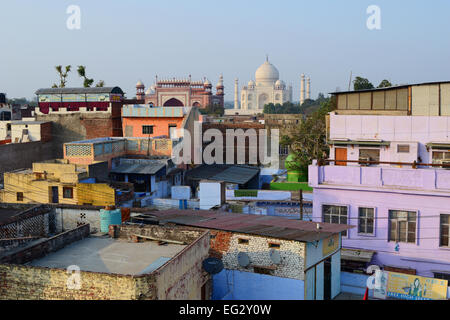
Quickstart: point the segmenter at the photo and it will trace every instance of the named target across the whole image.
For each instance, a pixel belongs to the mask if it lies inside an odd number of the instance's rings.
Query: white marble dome
[[[267,59],[256,71],[255,74],[255,78],[256,82],[274,82],[278,80],[279,78],[279,72],[276,67],[271,64]]]

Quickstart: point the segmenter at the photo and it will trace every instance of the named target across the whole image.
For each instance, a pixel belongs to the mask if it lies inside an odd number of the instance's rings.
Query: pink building
[[[206,79],[203,81],[192,81],[190,75],[188,79],[167,79],[163,80],[156,78],[156,82],[146,91],[143,83],[139,81],[136,86],[136,98],[142,101],[146,104],[151,104],[155,106],[181,107],[186,106],[194,106],[200,108],[205,108],[209,106],[224,106],[224,89],[223,78],[221,75],[216,87],[216,94],[213,94],[212,89],[212,85],[210,81]]]
[[[337,98],[337,109],[329,115],[328,141],[330,145],[330,161],[320,164],[315,161],[309,168],[309,185],[314,188],[313,220],[354,225],[343,237],[343,272],[359,269],[375,264],[386,270],[450,280],[450,244],[449,240],[450,210],[450,82],[420,84],[370,90],[334,93]]]

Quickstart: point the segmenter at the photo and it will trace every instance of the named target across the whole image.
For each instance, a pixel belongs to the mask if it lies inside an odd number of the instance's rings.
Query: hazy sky
[[[328,93],[338,88],[347,90],[350,73],[366,77],[376,85],[385,77],[395,84],[431,81],[450,80],[450,0],[421,1],[405,0],[337,0],[333,1],[273,0],[209,0],[126,0],[70,0],[17,1],[3,1],[0,10],[0,92],[6,92],[8,97],[33,97],[37,88],[48,87],[59,80],[53,66],[71,64],[74,70],[69,77],[68,86],[83,86],[75,70],[77,65],[87,65],[87,76],[104,80],[107,86],[119,86],[132,98],[135,94],[134,85],[140,78],[147,87],[153,83],[156,74],[160,77],[192,77],[199,80],[205,76],[215,85],[221,72],[224,76],[226,101],[233,101],[234,78],[239,78],[240,86],[253,79],[256,68],[264,62],[266,53],[279,71],[281,79],[293,84],[295,101],[299,99],[300,73],[311,76],[312,98],[320,92]],[[81,7],[81,30],[70,30],[66,27],[67,7],[72,4]],[[367,7],[373,4],[381,8],[381,30],[370,30],[366,27]]]

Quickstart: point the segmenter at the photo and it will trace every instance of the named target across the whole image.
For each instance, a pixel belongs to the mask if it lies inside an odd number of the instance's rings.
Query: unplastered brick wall
[[[208,256],[210,245],[210,236],[209,232],[202,231],[202,235],[180,252],[165,266],[159,270],[156,270],[157,288],[157,293],[158,299],[167,299],[200,300],[201,296],[202,286],[211,279],[210,275],[203,270],[202,263]],[[211,294],[206,292],[207,295]]]
[[[154,276],[150,275],[142,277],[135,277],[122,275],[88,272],[80,272],[79,277],[78,286],[67,286],[71,283],[71,279],[74,275],[69,273],[64,269],[47,268],[18,265],[10,265],[0,264],[0,299],[5,300],[45,300],[62,299],[75,300],[79,299],[84,300],[106,300],[110,299],[121,300],[148,299],[153,299],[155,292],[155,285]]]
[[[168,262],[153,272],[156,280],[155,291],[155,298],[160,300],[171,299],[179,299],[196,300],[201,299],[201,294],[202,286],[210,280],[210,275],[205,272],[202,268],[202,262],[209,256],[210,242],[210,234],[208,231],[191,227],[170,225],[166,226],[154,225],[146,225],[142,226],[130,225],[121,225],[118,229],[118,238],[131,240],[135,234],[159,239],[172,240],[186,242],[188,245]],[[110,228],[110,231],[115,228]]]
[[[155,225],[121,225],[120,230],[119,237],[121,238],[130,240],[134,234],[153,237],[160,239],[165,239],[185,242],[190,243],[198,239],[205,231],[189,227],[172,226],[172,225],[167,226]]]
[[[304,280],[304,276],[305,256],[306,248],[303,242],[244,234],[227,232],[219,232],[211,240],[211,244],[212,252],[221,253],[225,268],[250,272],[254,272],[254,267],[275,267],[275,269],[269,273],[274,276]],[[245,252],[249,257],[250,263],[248,267],[243,267],[238,264],[238,256],[239,252]],[[270,250],[275,250],[279,252],[281,259],[280,264],[275,265],[270,256]],[[275,245],[276,248],[270,247],[270,244]]]

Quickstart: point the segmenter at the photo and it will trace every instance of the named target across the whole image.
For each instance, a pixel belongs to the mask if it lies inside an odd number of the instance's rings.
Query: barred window
[[[330,223],[343,224],[347,224],[348,212],[347,206],[324,205],[323,205],[322,207],[323,221],[323,222]],[[343,236],[347,236],[347,231],[343,231],[342,234]]]
[[[409,211],[389,210],[389,237],[388,241],[411,243],[416,243],[416,212]]]
[[[440,217],[440,246],[443,247],[448,247],[450,246],[449,241],[450,221],[450,214],[441,214]]]
[[[374,208],[368,208],[360,207],[358,210],[358,233],[365,234],[374,234]]]
[[[142,128],[142,134],[153,134],[153,126],[149,125],[143,125]]]

